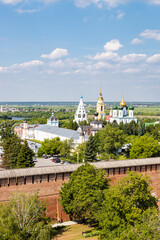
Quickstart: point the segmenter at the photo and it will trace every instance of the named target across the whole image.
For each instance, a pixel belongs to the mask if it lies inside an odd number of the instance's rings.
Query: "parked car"
[[[65,161],[63,164],[66,165],[71,164],[73,163],[69,161]]]
[[[55,162],[56,163],[60,163],[61,161],[59,158],[55,159],[54,163]]]
[[[53,161],[51,162],[56,162],[54,161],[58,158],[55,157],[49,158]]]

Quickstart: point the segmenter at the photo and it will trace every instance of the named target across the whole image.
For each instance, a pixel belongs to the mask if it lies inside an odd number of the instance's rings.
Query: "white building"
[[[58,127],[59,127],[59,120],[55,117],[53,113],[52,112],[52,116],[48,119],[47,120],[47,125]]]
[[[121,102],[119,105],[119,107],[116,106],[116,104],[114,104],[113,109],[110,111],[110,115],[109,120],[112,124],[115,120],[119,125],[122,121],[125,125],[125,123],[129,123],[133,121],[135,121],[137,124],[137,118],[134,117],[134,108],[132,104],[131,104],[129,108],[127,106],[123,98]]]
[[[28,124],[25,120],[25,122],[20,124],[20,126],[16,126],[14,129],[14,132],[22,139],[35,139],[40,141],[44,141],[46,139],[52,139],[58,137],[59,137],[61,141],[63,141],[67,139],[71,139],[72,138],[75,145],[77,145],[87,140],[88,138],[88,136],[84,136],[85,138],[86,139],[82,139],[82,136],[80,136],[79,132],[78,132],[74,130],[62,128],[58,127],[57,124],[59,122],[52,114],[52,117],[48,119],[47,124],[35,125],[28,125]],[[53,123],[54,125],[51,124]]]
[[[75,114],[74,122],[75,120],[79,125],[79,122],[83,121],[87,121],[88,123],[88,115],[85,109],[83,101],[83,97],[81,95],[80,100],[76,113]]]

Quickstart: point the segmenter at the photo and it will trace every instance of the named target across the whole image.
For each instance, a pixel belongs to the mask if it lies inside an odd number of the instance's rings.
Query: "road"
[[[58,166],[63,164],[60,163],[55,163],[53,162],[49,159],[40,158],[36,158],[35,167],[39,167],[50,166]]]

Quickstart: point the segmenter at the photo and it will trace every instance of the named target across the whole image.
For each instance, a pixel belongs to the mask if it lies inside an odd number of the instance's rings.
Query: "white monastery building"
[[[83,138],[85,139],[82,139],[82,136],[80,136],[79,132],[74,130],[63,128],[61,128],[57,125],[59,125],[59,121],[53,115],[47,120],[47,124],[35,125],[28,125],[28,124],[25,120],[25,122],[20,124],[20,126],[16,126],[14,129],[14,132],[22,139],[35,139],[40,141],[44,141],[46,139],[52,139],[58,137],[59,137],[61,141],[63,141],[67,139],[71,139],[72,138],[75,145],[79,144],[83,142],[88,139],[88,136],[84,136]]]

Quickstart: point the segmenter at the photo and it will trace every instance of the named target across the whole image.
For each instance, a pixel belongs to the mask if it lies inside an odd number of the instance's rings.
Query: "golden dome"
[[[126,103],[122,97],[122,100],[119,105],[122,105],[120,106],[126,107]]]

